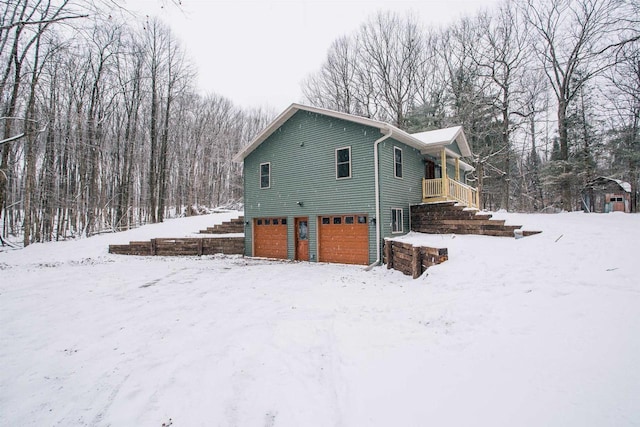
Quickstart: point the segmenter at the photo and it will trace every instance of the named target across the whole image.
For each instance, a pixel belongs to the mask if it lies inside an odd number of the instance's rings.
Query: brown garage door
[[[338,216],[323,216],[318,218],[319,226],[319,261],[352,264],[358,264],[367,265],[369,260],[368,224],[366,215],[340,215]]]
[[[254,256],[259,257],[263,257],[283,259],[287,259],[287,218],[256,218],[254,221]]]

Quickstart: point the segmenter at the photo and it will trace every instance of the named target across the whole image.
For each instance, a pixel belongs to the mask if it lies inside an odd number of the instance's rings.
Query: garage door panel
[[[368,227],[366,216],[360,215],[362,223],[357,223],[355,219],[359,216],[348,215],[346,216],[330,216],[320,217],[319,222],[319,260],[323,262],[330,262],[367,265],[369,260],[369,250]],[[356,223],[347,223],[352,220]]]
[[[287,236],[287,221],[283,218],[259,218],[254,220],[254,256],[272,258],[283,259],[287,259],[287,249],[288,245]]]

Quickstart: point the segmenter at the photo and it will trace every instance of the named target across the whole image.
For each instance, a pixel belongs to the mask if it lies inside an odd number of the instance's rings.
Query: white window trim
[[[391,223],[391,230],[392,234],[399,234],[404,233],[404,217],[403,219],[404,212],[402,208],[392,208]],[[399,220],[400,230],[394,230],[393,227],[393,213],[394,211],[398,211],[400,212],[400,216]]]
[[[402,173],[404,176],[404,161],[403,150],[401,147],[395,146],[394,145],[393,154],[394,175],[395,178],[399,179],[403,179],[403,176],[397,176],[397,166],[396,159],[395,154],[396,156],[396,150],[399,150],[401,154],[401,160],[400,164],[402,167]]]
[[[347,146],[345,147],[337,148],[335,151],[335,176],[337,180],[341,180],[348,179],[352,178],[352,157],[351,146]],[[349,153],[349,175],[346,177],[338,177],[338,151],[344,150],[347,149]]]
[[[269,189],[271,185],[271,164],[270,162],[266,162],[264,163],[260,163],[259,170],[259,188],[262,189]],[[262,186],[262,166],[265,165],[269,165],[269,176],[268,174],[269,180],[269,185],[265,187]]]

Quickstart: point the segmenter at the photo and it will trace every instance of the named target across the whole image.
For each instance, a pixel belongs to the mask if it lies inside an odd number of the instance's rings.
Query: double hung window
[[[402,178],[403,176],[403,156],[402,149],[398,147],[394,147],[394,174],[396,178]]]
[[[336,161],[336,179],[342,179],[351,178],[351,147],[346,147],[342,148],[336,149],[335,155]]]
[[[261,164],[260,165],[260,188],[262,189],[266,189],[270,188],[270,163],[263,163]]]

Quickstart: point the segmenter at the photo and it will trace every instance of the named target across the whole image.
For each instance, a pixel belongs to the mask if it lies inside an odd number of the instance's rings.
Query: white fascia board
[[[411,135],[423,144],[422,154],[434,154],[432,153],[457,141],[462,157],[470,157],[472,154],[461,125],[455,127],[423,132]]]
[[[466,172],[474,171],[476,169],[473,166],[461,160],[459,162],[460,168],[464,170]]]
[[[298,111],[306,111],[315,113],[363,125],[380,129],[383,134],[387,134],[392,126],[382,122],[367,118],[317,107],[314,107],[293,103],[261,132],[242,150],[233,158],[234,161],[241,162],[256,148]]]
[[[290,108],[294,107],[298,110],[302,110],[317,113],[323,115],[332,117],[356,123],[380,129],[386,129],[390,126],[386,123],[364,117],[354,115],[317,107],[303,105],[294,103]]]
[[[454,126],[456,127],[452,127],[428,131],[420,132],[411,135],[419,140],[428,145],[434,144],[447,143],[454,141],[461,131],[463,127],[459,126]]]
[[[244,148],[233,158],[233,161],[241,163],[246,156],[252,152],[256,148],[270,135],[292,116],[298,111],[294,108],[296,104],[293,104],[278,116],[263,130]]]
[[[286,110],[277,117],[244,148],[232,159],[236,162],[241,162],[256,148],[298,111],[303,110],[379,129],[384,136],[391,132],[394,139],[418,150],[424,154],[432,154],[435,149],[439,150],[457,140],[463,157],[471,156],[471,152],[463,132],[461,126],[435,131],[425,132],[415,135],[420,135],[431,134],[431,141],[435,136],[440,135],[444,137],[443,141],[435,143],[428,143],[392,125],[372,119],[322,108],[303,105],[302,104],[292,103]],[[449,151],[450,156],[459,157],[454,153]]]
[[[449,143],[441,143],[439,144],[433,144],[428,147],[421,150],[421,154],[427,154],[433,156],[439,157],[444,147],[447,158],[459,158],[464,157],[448,148]]]

